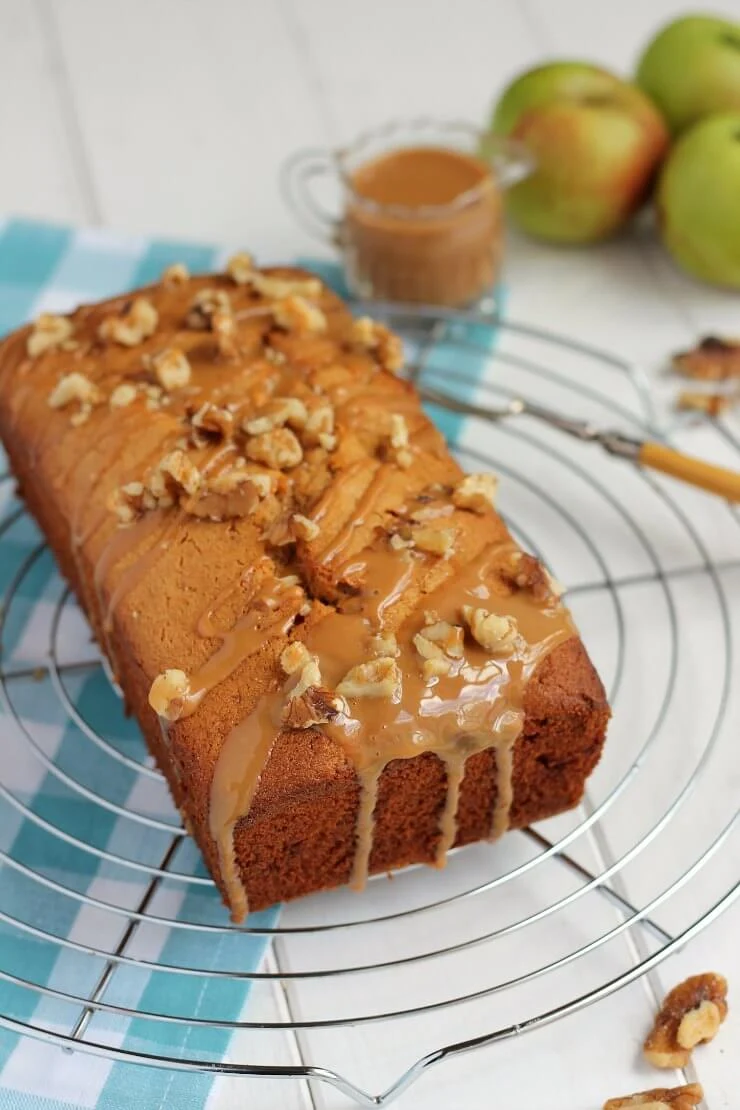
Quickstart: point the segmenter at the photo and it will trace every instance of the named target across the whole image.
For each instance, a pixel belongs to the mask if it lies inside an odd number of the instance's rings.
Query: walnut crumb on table
[[[688,351],[676,353],[672,358],[672,367],[681,375],[703,381],[722,381],[734,378],[740,378],[740,339],[725,339],[713,336],[707,336],[700,341],[696,347]]]
[[[676,402],[676,410],[697,412],[715,418],[721,416],[740,403],[740,392],[730,393],[712,393],[693,391],[681,391],[678,395]]]
[[[643,1110],[691,1110],[700,1104],[704,1097],[701,1085],[697,1084],[689,1084],[673,1088],[657,1088],[641,1092],[634,1093],[628,1096],[608,1099],[603,1106],[603,1110],[628,1110],[633,1107],[639,1107]]]
[[[727,983],[723,976],[710,972],[688,978],[668,993],[655,1019],[653,1027],[645,1041],[643,1050],[645,1058],[657,1068],[682,1068],[688,1064],[692,1050],[699,1044],[712,1041],[728,1013],[727,998]]]

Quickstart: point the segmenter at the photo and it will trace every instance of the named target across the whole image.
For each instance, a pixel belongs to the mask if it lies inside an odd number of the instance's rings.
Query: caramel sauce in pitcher
[[[472,154],[440,147],[412,147],[391,151],[359,167],[351,176],[349,197],[342,226],[342,243],[352,284],[361,294],[380,299],[457,306],[468,305],[493,285],[502,255],[503,223],[501,193],[490,166]]]

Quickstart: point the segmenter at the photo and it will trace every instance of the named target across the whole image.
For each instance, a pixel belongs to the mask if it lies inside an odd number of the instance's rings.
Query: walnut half
[[[676,353],[672,359],[673,368],[680,374],[697,380],[710,381],[719,381],[740,378],[740,342],[736,339],[727,339],[714,336],[705,336],[693,350]]]
[[[515,647],[519,636],[517,623],[514,617],[508,616],[500,616],[484,609],[470,606],[463,606],[462,613],[473,637],[482,648],[493,653],[503,655],[511,654]]]
[[[400,669],[394,659],[389,657],[380,657],[359,664],[351,668],[337,686],[337,693],[349,698],[386,698],[392,700],[399,700],[402,680]]]
[[[627,1110],[632,1107],[640,1107],[644,1110],[691,1110],[700,1104],[704,1096],[702,1087],[698,1084],[690,1084],[672,1088],[657,1088],[623,1097],[608,1099],[603,1106],[603,1110]]]
[[[653,1027],[645,1041],[643,1050],[646,1059],[657,1068],[683,1068],[689,1061],[691,1052],[696,1045],[713,1040],[727,1014],[727,983],[723,976],[711,972],[688,978],[667,994],[655,1019]]]

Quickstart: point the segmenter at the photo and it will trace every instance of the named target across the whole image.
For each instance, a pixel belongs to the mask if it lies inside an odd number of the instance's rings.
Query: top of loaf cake
[[[283,267],[260,271],[244,253],[231,259],[224,274],[192,278],[182,266],[171,266],[153,287],[60,317],[45,315],[6,341],[0,360],[0,386],[10,397],[2,419],[6,436],[21,426],[32,463],[54,455],[55,486],[49,491],[70,531],[70,549],[85,566],[86,604],[98,636],[135,707],[148,701],[160,718],[175,766],[187,767],[196,805],[207,810],[233,912],[242,917],[247,900],[232,857],[235,823],[274,803],[278,791],[324,787],[350,766],[363,784],[354,879],[360,886],[367,871],[377,779],[389,761],[433,751],[448,765],[449,797],[441,818],[440,861],[454,838],[454,804],[467,755],[495,745],[501,766],[492,836],[506,828],[511,794],[510,751],[522,727],[525,683],[544,656],[575,632],[543,565],[517,547],[494,508],[496,481],[491,474],[464,475],[422,409],[413,386],[402,378],[403,344],[384,325],[353,318],[341,301],[311,274]],[[277,736],[291,736],[295,758],[276,783],[264,773]]]

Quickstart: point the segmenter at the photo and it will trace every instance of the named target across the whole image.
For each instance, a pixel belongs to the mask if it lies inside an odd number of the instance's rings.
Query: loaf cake
[[[402,374],[403,345],[383,324],[353,318],[342,301],[309,273],[289,268],[258,269],[246,253],[231,259],[222,275],[192,277],[181,264],[170,267],[157,285],[61,316],[46,315],[6,338],[0,349],[0,429],[21,493],[69,580],[179,808],[236,922],[252,909],[349,882],[361,889],[368,875],[420,862],[442,865],[450,847],[499,835],[575,805],[599,757],[609,713],[602,686],[546,568],[515,544],[494,507],[495,477],[461,472]]]

